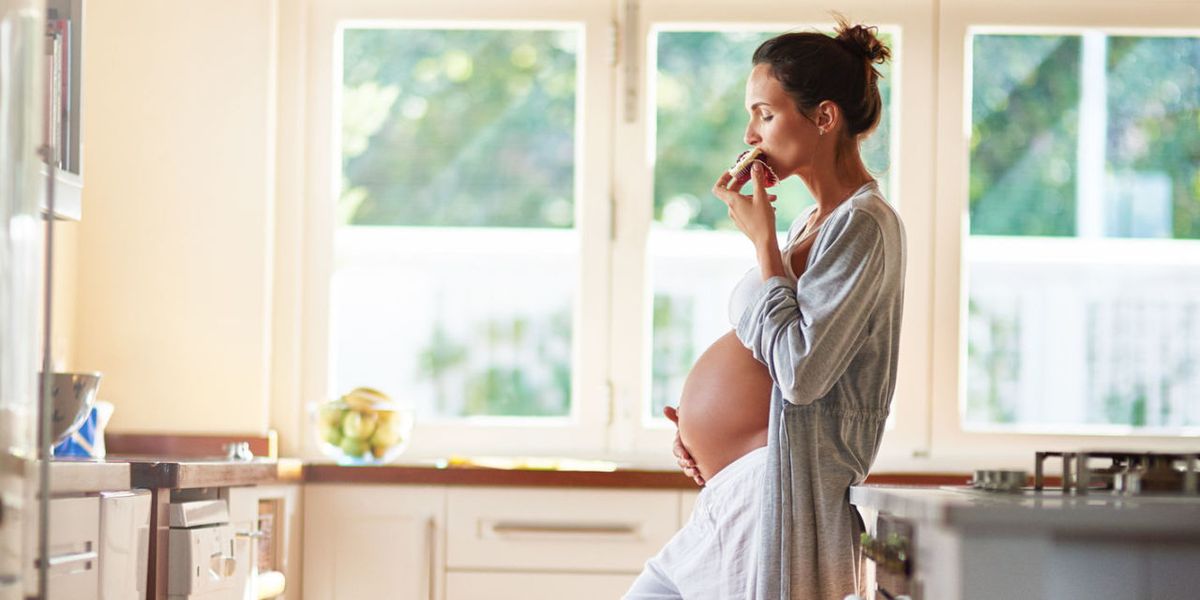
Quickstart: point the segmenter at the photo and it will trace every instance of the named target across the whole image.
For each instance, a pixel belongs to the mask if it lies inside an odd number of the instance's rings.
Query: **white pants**
[[[690,519],[646,566],[625,596],[624,600],[709,599],[740,599],[749,597],[753,587],[757,563],[758,531],[767,447],[761,447],[744,455],[717,473],[699,494]]]

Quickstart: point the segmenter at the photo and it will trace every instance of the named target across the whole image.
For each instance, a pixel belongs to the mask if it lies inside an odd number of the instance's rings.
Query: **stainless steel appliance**
[[[872,582],[868,597],[875,599],[1009,598],[1026,597],[1090,600],[1126,598],[1153,599],[1193,597],[1200,581],[1200,493],[1197,480],[1198,452],[1177,453],[1088,450],[1076,452],[1036,452],[1032,478],[1021,471],[977,471],[970,485],[930,488],[866,486],[851,488],[851,500],[865,516],[869,528],[861,543]],[[1061,465],[1061,483],[1051,481],[1046,472]]]
[[[168,599],[173,600],[243,600],[249,571],[244,567],[249,561],[249,551],[241,551],[230,518],[229,506],[225,499],[173,502],[170,506],[169,558],[168,573]]]

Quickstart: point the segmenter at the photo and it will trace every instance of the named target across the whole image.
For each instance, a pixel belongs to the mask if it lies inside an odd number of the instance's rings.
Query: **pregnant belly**
[[[765,365],[756,360],[748,349],[743,346],[734,332],[730,331],[715,341],[697,360],[684,383],[678,410],[678,424],[681,440],[696,462],[702,476],[707,480],[733,461],[751,450],[766,445],[768,410],[772,388],[772,381]]]

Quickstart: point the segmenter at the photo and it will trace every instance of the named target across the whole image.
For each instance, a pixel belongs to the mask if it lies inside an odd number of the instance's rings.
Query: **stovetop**
[[[990,492],[1016,493],[1024,491],[1041,492],[1056,489],[1061,493],[1074,495],[1105,494],[1127,496],[1155,495],[1200,497],[1200,453],[1177,453],[1090,450],[1074,452],[1045,451],[1035,453],[1035,472],[1031,483],[1024,470],[1002,470],[982,469],[975,472],[971,487]],[[1061,462],[1061,485],[1050,486],[1045,475],[1047,462],[1057,458]]]

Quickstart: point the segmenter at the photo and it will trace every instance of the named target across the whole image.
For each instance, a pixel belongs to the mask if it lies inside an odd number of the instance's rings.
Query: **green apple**
[[[346,437],[364,440],[370,438],[377,426],[378,418],[375,413],[366,411],[351,410],[347,411],[342,421],[342,432]]]
[[[335,425],[329,425],[323,423],[319,425],[320,429],[320,436],[322,440],[334,446],[338,446],[341,444],[343,437],[342,432],[340,427]]]
[[[339,427],[344,417],[345,410],[343,406],[338,404],[329,403],[321,406],[318,412],[319,420],[322,425],[328,425],[332,427]]]
[[[396,444],[401,438],[401,431],[397,420],[380,418],[373,434],[370,439],[370,443],[374,446],[384,445],[389,446]]]
[[[361,457],[369,450],[369,445],[365,440],[348,437],[344,437],[339,447],[345,455],[356,458]]]

